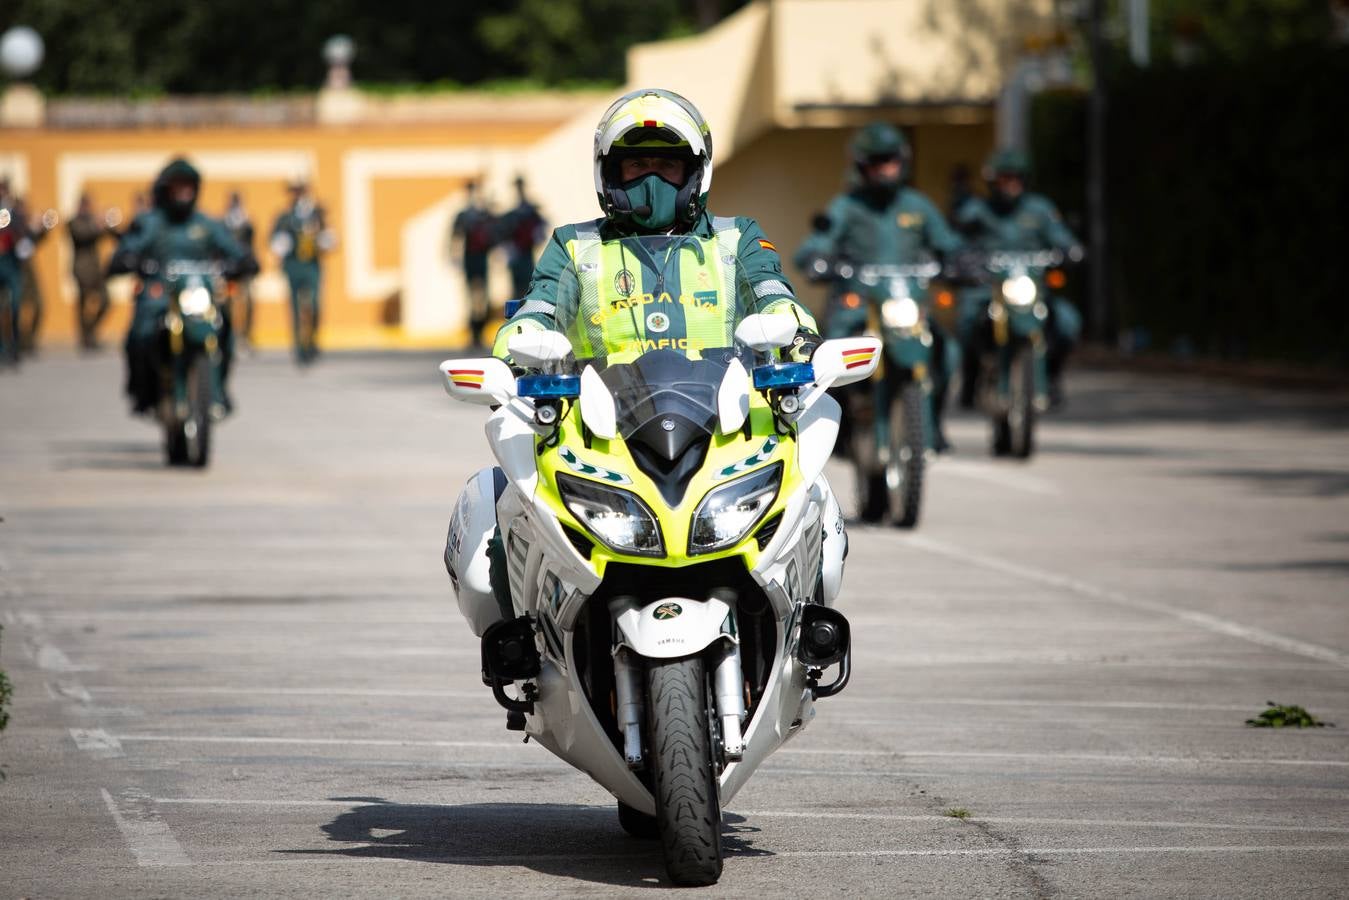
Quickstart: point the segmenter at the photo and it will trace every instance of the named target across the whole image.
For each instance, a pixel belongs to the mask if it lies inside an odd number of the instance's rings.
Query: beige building
[[[285,180],[298,176],[310,178],[340,237],[326,264],[324,341],[327,346],[444,346],[465,339],[464,289],[447,253],[446,235],[468,179],[481,178],[498,210],[510,206],[517,172],[553,223],[597,216],[590,157],[594,123],[615,94],[503,98],[481,96],[370,98],[351,91],[324,91],[308,103],[260,104],[168,104],[152,110],[64,101],[47,105],[45,125],[0,131],[0,173],[8,173],[33,206],[71,214],[80,191],[91,191],[98,205],[123,207],[172,154],[187,153],[204,172],[203,209],[218,214],[230,189],[241,188],[259,231],[258,250],[265,267],[258,287],[261,343],[282,346],[288,341],[283,282],[265,248],[267,230],[283,202]],[[914,184],[945,207],[952,168],[961,163],[975,170],[994,144],[994,104],[1027,36],[1052,30],[1054,0],[759,0],[699,37],[632,47],[628,61],[629,87],[662,86],[681,92],[701,108],[713,131],[716,169],[710,204],[715,212],[756,216],[786,257],[804,237],[812,214],[844,185],[847,141],[855,127],[880,117],[905,127],[915,148]],[[44,340],[69,343],[75,332],[68,241],[59,233],[41,247],[36,263],[48,304]],[[129,284],[115,292],[121,301],[109,334],[125,322]],[[507,298],[510,283],[499,265],[492,290],[499,302]]]

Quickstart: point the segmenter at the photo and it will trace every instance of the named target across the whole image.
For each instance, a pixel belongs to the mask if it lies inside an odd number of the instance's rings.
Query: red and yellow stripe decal
[[[761,248],[775,252],[777,252],[775,245],[765,239],[759,239],[758,242]]]
[[[454,386],[471,389],[481,389],[483,384],[485,371],[476,369],[449,369],[448,373]]]
[[[864,366],[871,362],[876,353],[876,349],[871,347],[856,347],[854,348],[846,349],[842,351],[842,356],[846,369],[852,369]]]

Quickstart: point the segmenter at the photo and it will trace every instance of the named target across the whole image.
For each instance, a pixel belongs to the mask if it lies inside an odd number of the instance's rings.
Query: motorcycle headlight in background
[[[773,505],[779,490],[782,474],[782,463],[777,463],[714,489],[707,494],[693,515],[689,544],[689,555],[705,554],[732,547],[745,538]]]
[[[1007,302],[1018,307],[1026,307],[1033,303],[1037,295],[1037,289],[1034,281],[1027,275],[1023,274],[1004,280],[1002,284],[1002,293]]]
[[[186,316],[204,316],[210,308],[211,302],[211,296],[209,290],[201,285],[182,290],[178,296],[178,304],[180,312]]]
[[[562,500],[568,509],[586,529],[610,549],[620,553],[657,557],[665,555],[660,529],[654,515],[644,502],[632,492],[603,486],[591,481],[558,473],[557,481]]]
[[[911,328],[919,322],[920,311],[918,305],[911,297],[900,297],[886,300],[881,306],[882,321],[887,328],[904,329]]]

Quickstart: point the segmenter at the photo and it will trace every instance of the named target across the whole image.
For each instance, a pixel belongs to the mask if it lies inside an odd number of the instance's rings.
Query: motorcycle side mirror
[[[735,339],[759,353],[765,353],[790,345],[795,337],[798,325],[794,318],[783,315],[753,314],[746,317],[740,322],[735,331]]]
[[[547,365],[565,360],[572,352],[572,345],[565,335],[555,331],[541,330],[518,333],[510,337],[507,345],[509,354],[516,364],[528,368],[542,368]]]
[[[516,379],[509,366],[501,360],[491,357],[471,359],[453,359],[442,362],[439,367],[447,393],[456,400],[482,405],[505,405],[516,396]]]
[[[869,337],[826,340],[814,352],[811,358],[816,384],[823,388],[846,385],[869,378],[879,365],[881,344],[880,339]]]

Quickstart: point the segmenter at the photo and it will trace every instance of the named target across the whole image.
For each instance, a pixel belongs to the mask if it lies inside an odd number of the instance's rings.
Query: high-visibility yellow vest
[[[731,346],[736,323],[755,309],[752,289],[742,274],[737,276],[737,250],[741,234],[733,219],[719,219],[713,237],[682,235],[663,241],[601,241],[596,229],[579,227],[576,238],[567,243],[574,277],[566,277],[559,285],[555,317],[563,324],[579,358],[606,356],[612,362],[627,362],[650,350],[671,349],[697,359],[703,349]]]

